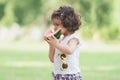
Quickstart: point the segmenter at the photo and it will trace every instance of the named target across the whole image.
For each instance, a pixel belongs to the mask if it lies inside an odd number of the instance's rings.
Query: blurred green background
[[[46,30],[54,28],[53,27],[53,26],[50,19],[51,15],[54,10],[59,8],[59,6],[64,5],[69,5],[73,7],[82,17],[82,25],[79,31],[77,31],[79,35],[80,33],[81,44],[80,63],[81,72],[83,79],[84,80],[116,80],[120,80],[119,73],[120,75],[120,62],[119,64],[120,58],[120,0],[0,0],[0,80],[51,80],[51,72],[53,68],[53,67],[48,58],[48,45],[43,39],[43,35]]]

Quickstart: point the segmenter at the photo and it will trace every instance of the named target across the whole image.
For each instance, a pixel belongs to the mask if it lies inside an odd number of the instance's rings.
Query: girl
[[[82,80],[79,67],[79,60],[80,46],[80,42],[79,38],[76,34],[75,31],[78,30],[81,24],[81,17],[77,14],[75,12],[73,8],[69,6],[60,6],[60,8],[59,9],[54,11],[51,17],[52,22],[54,26],[54,30],[57,31],[55,30],[61,29],[61,31],[62,35],[61,35],[60,39],[57,39],[54,35],[50,35],[47,37],[44,36],[44,40],[49,44],[49,58],[51,62],[52,62],[54,66],[53,73],[53,80]]]

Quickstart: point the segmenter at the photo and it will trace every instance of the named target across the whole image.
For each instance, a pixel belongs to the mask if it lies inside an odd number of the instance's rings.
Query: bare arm
[[[48,38],[50,39],[46,41],[48,42],[48,43],[55,47],[59,50],[65,54],[72,54],[74,51],[76,47],[79,43],[79,40],[76,38],[71,39],[68,43],[68,45],[60,44],[58,39],[57,39],[53,36],[52,36]]]
[[[55,47],[65,54],[72,54],[76,48],[79,43],[78,39],[75,38],[71,39],[68,43],[68,45],[59,44],[59,43],[55,45]]]
[[[52,63],[54,62],[54,54],[55,50],[54,46],[50,45],[49,46],[49,58]]]
[[[51,62],[53,63],[54,61],[54,56],[55,52],[54,54],[55,50],[55,49],[53,45],[49,44],[48,40],[48,38],[44,36],[44,39],[49,45],[49,55],[48,55]]]

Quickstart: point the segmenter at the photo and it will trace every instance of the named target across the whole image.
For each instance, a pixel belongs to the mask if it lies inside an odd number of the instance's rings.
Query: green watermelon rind
[[[57,31],[54,35],[57,39],[59,39],[61,35],[61,29]]]

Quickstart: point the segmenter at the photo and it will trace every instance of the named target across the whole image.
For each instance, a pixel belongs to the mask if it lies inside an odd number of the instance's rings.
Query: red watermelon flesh
[[[54,32],[51,30],[47,30],[49,31],[45,32],[44,37],[48,38],[48,36],[53,35],[58,39],[60,38],[61,34],[61,29],[56,29],[56,31]]]
[[[47,30],[49,31],[45,32],[44,36],[47,37],[48,37],[48,36],[53,34],[53,31],[51,30]]]
[[[55,27],[54,30],[55,31],[56,31],[60,28]]]

